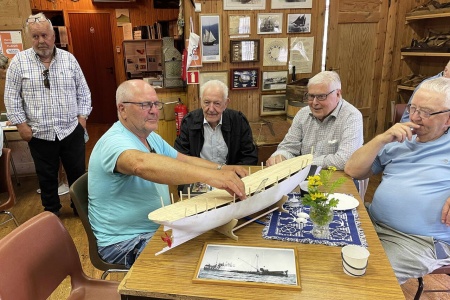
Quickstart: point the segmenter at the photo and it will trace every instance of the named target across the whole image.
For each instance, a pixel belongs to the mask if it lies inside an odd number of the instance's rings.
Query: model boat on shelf
[[[290,192],[304,180],[308,174],[312,160],[312,155],[304,155],[287,160],[275,165],[261,170],[242,179],[245,184],[247,193],[247,199],[241,201],[235,198],[225,191],[217,189],[161,208],[152,212],[148,216],[153,222],[164,225],[164,231],[172,230],[170,241],[165,237],[161,238],[169,245],[156,254],[162,253],[210,230],[215,229],[233,221],[254,214],[279,202],[282,197]]]

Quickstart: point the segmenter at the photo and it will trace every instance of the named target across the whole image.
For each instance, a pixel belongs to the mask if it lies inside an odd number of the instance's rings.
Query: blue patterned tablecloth
[[[367,247],[367,242],[363,231],[360,225],[359,217],[356,208],[345,211],[334,211],[334,218],[330,225],[330,235],[329,239],[316,239],[311,233],[313,225],[309,217],[305,224],[296,221],[300,212],[309,213],[309,207],[301,205],[301,202],[294,202],[288,200],[283,207],[290,212],[288,213],[276,211],[268,215],[269,219],[263,231],[263,238],[280,240],[284,241],[317,244],[324,244],[332,246],[343,246],[352,244]],[[300,196],[296,192],[288,195],[289,199]]]

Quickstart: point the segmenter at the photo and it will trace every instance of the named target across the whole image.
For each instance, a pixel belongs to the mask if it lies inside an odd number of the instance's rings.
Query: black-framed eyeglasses
[[[50,82],[48,77],[49,75],[49,70],[47,69],[43,71],[42,74],[44,77],[44,84],[45,88],[50,89]]]
[[[157,101],[155,102],[123,102],[121,103],[128,104],[133,104],[141,106],[141,109],[144,110],[150,110],[154,106],[159,110],[161,110],[163,107],[164,103],[162,102]]]
[[[40,16],[42,17],[32,17],[27,19],[26,23],[28,24],[32,23],[36,23],[48,21],[50,24],[50,20],[47,18]]]
[[[407,112],[411,115],[412,115],[416,112],[417,112],[420,118],[427,119],[431,116],[448,112],[450,112],[450,109],[440,111],[436,112],[432,112],[432,113],[418,109],[410,104],[408,104],[406,108]]]
[[[328,95],[329,95],[338,89],[335,89],[326,94],[315,94],[305,93],[305,94],[304,98],[308,100],[309,101],[314,101],[312,100],[317,99],[319,101],[323,101],[327,99]]]

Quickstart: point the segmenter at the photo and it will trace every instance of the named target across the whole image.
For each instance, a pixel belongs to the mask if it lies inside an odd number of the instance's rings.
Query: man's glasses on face
[[[42,73],[42,74],[44,77],[44,84],[45,88],[50,89],[50,84],[48,76],[49,74],[49,70],[47,69],[48,70],[44,70]]]
[[[50,24],[50,20],[48,18],[40,17],[31,17],[33,18],[28,18],[26,22],[28,24],[32,23],[36,23],[48,21]]]
[[[306,99],[311,102],[315,99],[317,99],[319,101],[323,101],[327,99],[328,95],[329,95],[338,89],[335,89],[326,94],[314,94],[306,93],[304,97]]]
[[[417,112],[420,118],[424,119],[428,119],[430,116],[448,112],[450,112],[450,109],[440,111],[436,112],[422,111],[424,110],[417,109],[417,107],[413,106],[410,104],[408,104],[406,108],[407,112],[412,116],[413,114]]]
[[[155,102],[123,102],[121,103],[128,104],[132,104],[141,106],[141,109],[144,110],[150,110],[154,106],[159,110],[161,110],[163,107],[164,103],[162,102],[157,101]]]

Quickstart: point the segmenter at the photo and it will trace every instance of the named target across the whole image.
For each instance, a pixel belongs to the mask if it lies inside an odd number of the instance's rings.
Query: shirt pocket
[[[27,72],[23,74],[22,79],[22,90],[23,98],[28,100],[26,101],[37,102],[38,102],[39,97],[37,97],[37,90],[41,90],[44,86],[44,78],[42,74],[38,72]]]

